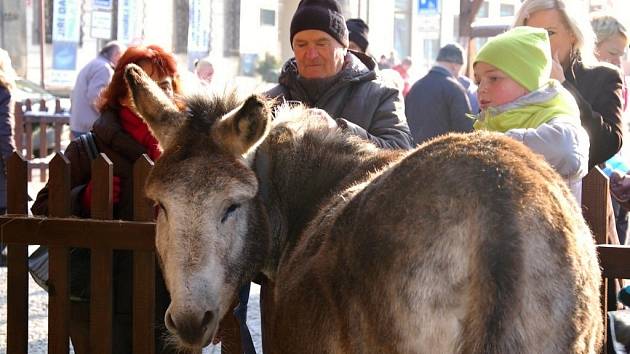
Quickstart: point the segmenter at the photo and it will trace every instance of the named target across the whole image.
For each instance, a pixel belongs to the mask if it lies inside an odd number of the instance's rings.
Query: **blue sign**
[[[423,14],[431,14],[439,12],[439,5],[438,0],[419,0],[418,5],[418,13]]]
[[[111,10],[112,8],[112,0],[93,0],[92,5],[93,3],[93,8],[100,9],[106,9]]]
[[[53,69],[58,70],[76,70],[77,54],[77,50],[78,44],[75,42],[53,41]]]

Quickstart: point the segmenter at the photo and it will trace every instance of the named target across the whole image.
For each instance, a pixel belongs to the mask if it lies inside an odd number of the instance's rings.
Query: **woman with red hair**
[[[98,152],[106,154],[114,165],[114,184],[113,189],[114,219],[131,220],[133,216],[133,163],[145,153],[155,160],[161,155],[158,142],[152,135],[144,121],[131,109],[129,91],[123,76],[126,66],[131,63],[139,65],[163,90],[169,97],[174,98],[180,91],[176,61],[173,55],[156,45],[129,47],[119,60],[110,84],[102,91],[99,102],[100,117],[94,124],[91,132]],[[130,251],[114,251],[113,338],[113,353],[131,353],[132,277],[132,259]],[[85,146],[78,137],[69,144],[64,154],[71,163],[71,186],[73,215],[89,218],[93,186],[91,178],[91,158]],[[75,352],[79,354],[89,352],[89,290],[89,268],[81,270],[76,268],[87,268],[76,264],[71,259],[71,294],[82,301],[72,301],[71,321],[70,330]],[[169,348],[164,348],[164,330],[163,319],[169,300],[160,271],[156,280],[156,353],[167,353]],[[48,184],[39,192],[31,210],[34,215],[48,215]]]

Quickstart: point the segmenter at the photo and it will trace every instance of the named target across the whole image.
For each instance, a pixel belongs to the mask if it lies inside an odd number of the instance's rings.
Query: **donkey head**
[[[147,196],[154,200],[160,211],[157,220],[157,250],[167,287],[172,299],[165,317],[166,326],[181,346],[195,348],[207,345],[215,336],[219,321],[229,309],[241,285],[251,280],[260,269],[269,246],[266,220],[257,197],[258,185],[256,175],[248,166],[246,156],[264,138],[270,126],[270,106],[260,97],[252,96],[239,105],[234,97],[222,98],[191,97],[184,100],[186,110],[180,110],[138,66],[131,64],[126,69],[125,75],[136,111],[142,116],[159,142],[163,151],[148,179],[145,188]]]

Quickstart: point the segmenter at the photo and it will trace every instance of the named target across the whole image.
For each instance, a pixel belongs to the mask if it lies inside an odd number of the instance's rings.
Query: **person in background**
[[[15,82],[16,74],[12,66],[10,57],[7,51],[0,48],[0,214],[5,214],[7,206],[7,185],[6,166],[5,161],[14,150],[15,152],[15,146],[13,134],[14,118],[13,114],[14,104],[12,97],[12,91],[15,87]],[[6,266],[6,255],[4,251],[5,245],[0,243],[0,266]]]
[[[616,18],[612,15],[604,13],[596,13],[591,16],[591,23],[597,39],[595,50],[595,55],[598,60],[609,63],[621,69],[621,58],[625,53],[629,43],[628,33],[624,25]],[[626,202],[624,187],[627,177],[627,171],[614,171],[610,176],[612,200],[616,224],[616,228],[620,243],[623,244],[627,241],[628,221],[628,212],[626,208],[621,206],[619,202]],[[627,109],[627,86],[624,79],[623,92],[623,110]],[[627,156],[623,156],[620,151],[611,159],[623,160],[627,166],[630,166]],[[609,159],[607,165],[611,164]]]
[[[196,77],[198,78],[203,86],[208,86],[211,84],[214,74],[214,67],[210,58],[209,57],[205,57],[197,60],[194,64]]]
[[[349,36],[349,45],[348,49],[356,51],[367,54],[367,50],[369,45],[369,27],[362,19],[358,18],[347,19],[346,24],[348,28]]]
[[[161,153],[158,144],[145,123],[132,109],[127,85],[124,78],[124,72],[127,65],[131,63],[139,65],[171,99],[181,92],[176,59],[172,54],[155,45],[129,47],[121,57],[116,67],[111,81],[104,90],[97,104],[100,115],[93,125],[92,130],[98,151],[107,155],[114,165],[113,189],[114,219],[133,220],[133,164],[145,153],[154,161],[158,159]],[[132,331],[132,254],[128,251],[115,250],[113,261],[113,353],[132,353],[131,335]],[[68,146],[64,154],[71,163],[71,206],[73,215],[86,218],[90,216],[90,207],[94,188],[91,177],[91,162],[85,146],[76,138]],[[71,318],[70,327],[75,353],[81,354],[89,352],[89,303],[73,301],[71,305]],[[161,273],[158,268],[156,283],[155,325],[156,353],[170,353],[172,349],[165,344],[166,331],[164,324],[164,315],[170,301]],[[39,192],[31,209],[34,215],[48,215],[48,206],[49,186],[47,185]]]
[[[410,85],[409,78],[410,80],[409,70],[413,64],[411,57],[407,57],[402,60],[400,64],[393,66],[392,69],[398,72],[403,80],[404,81],[403,96],[407,96],[409,92],[411,84]]]
[[[481,110],[474,125],[475,129],[501,132],[527,146],[534,152],[542,156],[564,179],[577,201],[581,203],[582,179],[588,172],[588,160],[589,138],[579,120],[580,111],[573,96],[557,80],[551,79],[552,60],[548,34],[544,29],[521,26],[492,38],[479,51],[473,65]]]
[[[464,62],[463,55],[463,49],[457,44],[447,44],[440,49],[435,64],[424,77],[414,83],[405,99],[405,111],[409,126],[415,143],[420,144],[434,137],[451,132],[467,132],[472,131],[473,120],[466,115],[472,113],[466,91],[458,80]]]
[[[378,64],[378,69],[391,69],[392,66],[390,64],[386,55],[384,54],[382,54],[379,59]]]
[[[93,124],[99,116],[99,113],[96,106],[99,96],[104,87],[108,85],[112,77],[116,65],[120,57],[125,50],[125,47],[117,41],[110,41],[100,51],[98,56],[81,69],[77,77],[71,96],[71,108],[70,125],[71,133],[73,138],[86,133],[91,129]]]
[[[629,44],[628,32],[625,26],[613,15],[605,13],[596,13],[591,16],[591,22],[596,38],[595,56],[602,62],[607,62],[617,67],[621,67],[621,59],[626,52]]]
[[[524,0],[515,17],[515,26],[530,26],[546,29],[550,39],[553,62],[552,77],[562,83],[574,96],[580,109],[580,119],[590,138],[589,169],[606,161],[620,150],[622,143],[622,102],[623,82],[618,70],[607,65],[600,65],[594,55],[595,37],[588,16],[583,10],[582,4],[569,0]]]
[[[291,22],[290,31],[290,38],[295,57],[288,60],[284,65],[279,78],[279,84],[267,92],[268,97],[300,102],[311,108],[320,109],[313,115],[326,120],[331,127],[335,127],[373,142],[377,147],[407,149],[411,147],[412,141],[404,114],[404,108],[400,93],[396,88],[387,85],[380,81],[375,70],[376,64],[372,58],[360,52],[348,51],[349,39],[348,31],[339,3],[335,0],[301,0]]]
[[[619,68],[622,72],[622,78],[624,78],[623,95],[623,110],[627,110],[628,96],[628,91],[621,65],[621,61],[627,50],[630,40],[627,29],[617,18],[612,15],[604,13],[597,13],[591,16],[591,24],[596,36],[595,56],[599,61],[609,63]]]
[[[357,18],[355,19],[348,19],[346,22],[348,28],[349,38],[349,45],[348,49],[368,55],[367,50],[369,46],[369,42],[368,38],[369,28],[367,24],[361,19]],[[404,82],[400,76],[400,74],[392,69],[388,64],[387,59],[383,54],[378,64],[378,76],[381,81],[388,85],[397,88],[401,93],[404,88]]]

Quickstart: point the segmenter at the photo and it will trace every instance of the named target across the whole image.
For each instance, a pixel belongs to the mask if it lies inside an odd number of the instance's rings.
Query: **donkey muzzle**
[[[187,346],[200,348],[208,345],[212,339],[217,330],[219,322],[218,313],[218,309],[210,310],[203,312],[199,312],[173,313],[169,307],[165,315],[165,324],[168,330],[173,334],[177,336],[182,343]]]

